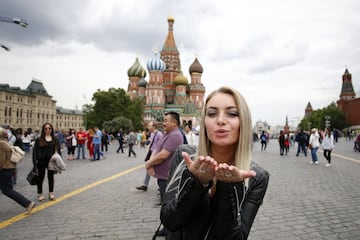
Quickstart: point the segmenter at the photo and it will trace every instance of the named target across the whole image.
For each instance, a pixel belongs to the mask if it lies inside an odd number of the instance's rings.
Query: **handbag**
[[[151,156],[152,152],[152,151],[153,150],[149,149],[146,156],[144,160],[145,162],[149,160]]]
[[[16,164],[22,161],[25,155],[25,153],[20,147],[16,146],[12,146],[12,154],[10,160],[11,162]]]
[[[27,181],[31,184],[29,185],[37,185],[38,179],[38,173],[36,168],[33,168],[27,175],[27,179],[26,177]]]
[[[149,149],[146,156],[144,160],[145,162],[149,160],[151,156],[152,152],[151,148],[154,142],[157,132],[155,132],[155,134],[153,138],[149,147]]]

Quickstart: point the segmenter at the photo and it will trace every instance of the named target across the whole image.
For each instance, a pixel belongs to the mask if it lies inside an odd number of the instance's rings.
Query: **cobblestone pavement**
[[[140,192],[134,187],[142,184],[145,172],[143,159],[147,150],[135,148],[138,156],[129,158],[126,153],[115,153],[118,144],[114,143],[105,154],[106,159],[94,162],[87,160],[66,161],[67,171],[55,176],[55,193],[58,201],[52,202],[38,203],[32,214],[28,216],[23,215],[24,210],[20,205],[0,194],[0,240],[35,239],[87,239],[151,239],[153,234],[159,223],[159,199],[156,180],[152,178],[147,192]],[[333,164],[328,169],[321,152],[317,152],[321,163],[317,165],[310,165],[310,155],[295,157],[295,148],[286,156],[280,156],[277,141],[271,141],[265,151],[261,152],[259,143],[254,144],[253,159],[270,172],[271,176],[267,194],[255,220],[249,239],[253,240],[272,239],[360,239],[360,154],[352,151],[353,143],[340,139],[333,154]],[[36,187],[29,185],[24,178],[31,167],[31,159],[29,153],[27,158],[18,165],[18,179],[15,189],[31,199],[36,200]],[[47,180],[44,180],[44,193],[47,194]]]

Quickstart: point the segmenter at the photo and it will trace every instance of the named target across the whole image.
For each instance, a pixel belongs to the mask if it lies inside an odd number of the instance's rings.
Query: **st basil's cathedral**
[[[181,66],[180,55],[175,42],[174,33],[174,25],[175,19],[172,17],[168,17],[168,32],[162,49],[159,56],[156,51],[154,55],[147,63],[146,67],[149,74],[149,81],[145,80],[147,73],[145,69],[141,65],[137,56],[133,65],[128,69],[127,73],[129,78],[129,82],[127,92],[131,99],[139,97],[144,99],[144,111],[143,118],[145,126],[150,121],[162,122],[163,118],[163,114],[170,111],[174,111],[180,114],[181,122],[183,125],[187,124],[195,128],[200,118],[201,110],[204,103],[205,88],[201,81],[203,70],[202,66],[196,57],[194,61],[189,67],[190,83],[183,73]]]

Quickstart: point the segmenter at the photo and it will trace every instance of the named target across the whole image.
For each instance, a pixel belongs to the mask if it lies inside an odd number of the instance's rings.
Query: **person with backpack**
[[[262,133],[260,137],[261,145],[261,151],[266,150],[267,145],[267,141],[268,139],[266,134],[265,131],[262,131]]]

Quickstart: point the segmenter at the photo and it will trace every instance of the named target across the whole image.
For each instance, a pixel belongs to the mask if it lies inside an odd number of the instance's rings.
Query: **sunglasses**
[[[43,129],[48,130],[52,130],[52,128],[50,127],[46,127]]]

